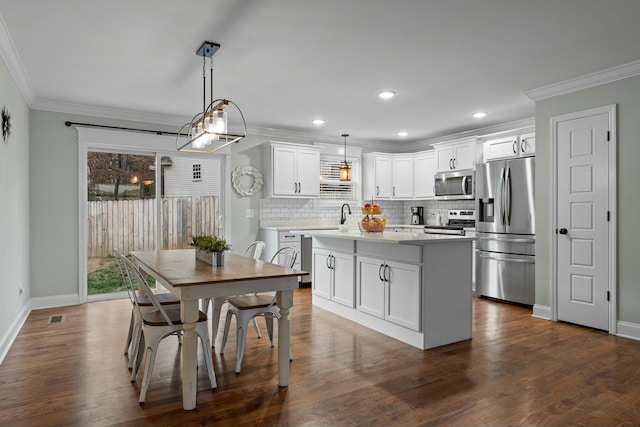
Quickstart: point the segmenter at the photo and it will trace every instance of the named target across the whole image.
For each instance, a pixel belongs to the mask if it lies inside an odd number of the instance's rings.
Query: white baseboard
[[[66,295],[62,295],[45,297],[31,298],[31,302],[33,310],[39,309],[52,308],[75,305],[79,305],[79,294],[68,294]]]
[[[533,307],[533,312],[532,317],[538,318],[546,320],[551,320],[551,308],[552,307],[535,304]]]
[[[31,301],[28,301],[23,308],[17,317],[7,331],[0,342],[0,364],[2,363],[13,343],[14,342],[32,310],[32,306]]]
[[[617,334],[615,335],[622,337],[640,341],[640,325],[638,324],[627,322],[621,321],[617,321]]]

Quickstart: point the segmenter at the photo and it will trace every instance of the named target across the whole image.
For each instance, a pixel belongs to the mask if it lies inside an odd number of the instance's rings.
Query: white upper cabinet
[[[369,153],[364,156],[363,181],[363,198],[367,200],[372,199],[409,199],[413,198],[413,187],[414,183],[413,172],[413,155],[405,154],[399,155],[383,153]]]
[[[436,156],[436,167],[438,172],[473,169],[475,168],[475,138],[467,138],[461,140],[432,144],[435,150]]]
[[[413,190],[414,180],[414,165],[412,156],[394,156],[392,159],[392,196],[396,198],[407,199],[413,198],[414,188]]]
[[[487,137],[484,144],[484,153],[483,158],[485,162],[493,160],[518,157],[535,156],[535,133],[522,133],[514,132],[506,135],[493,138]]]
[[[265,147],[264,155],[265,169],[265,197],[302,197],[309,198],[318,197],[320,192],[320,148],[307,145],[278,142],[269,142]]]
[[[436,166],[436,157],[434,149],[426,152],[416,153],[414,160],[414,197],[417,199],[426,199],[434,197],[434,177],[437,169]]]

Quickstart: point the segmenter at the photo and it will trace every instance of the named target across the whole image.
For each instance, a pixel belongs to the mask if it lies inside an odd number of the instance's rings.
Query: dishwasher
[[[302,235],[301,242],[301,269],[309,273],[308,275],[301,276],[301,280],[300,287],[310,287],[311,285],[313,274],[312,268],[313,264],[312,245],[312,237],[308,236]]]

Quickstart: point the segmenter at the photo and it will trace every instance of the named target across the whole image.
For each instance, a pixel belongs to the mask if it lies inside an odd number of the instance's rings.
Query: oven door
[[[445,200],[468,199],[474,199],[474,171],[457,171],[455,172],[446,172],[436,174],[434,178],[435,196],[436,199]]]

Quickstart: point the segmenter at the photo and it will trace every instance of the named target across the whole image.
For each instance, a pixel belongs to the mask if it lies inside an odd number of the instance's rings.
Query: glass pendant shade
[[[350,181],[351,179],[351,169],[345,160],[344,167],[343,165],[340,169],[340,181]]]
[[[340,181],[351,181],[351,169],[347,161],[347,153],[346,138],[350,135],[348,134],[343,134],[340,136],[344,137],[344,165],[340,167],[340,172],[339,177],[340,175]]]

